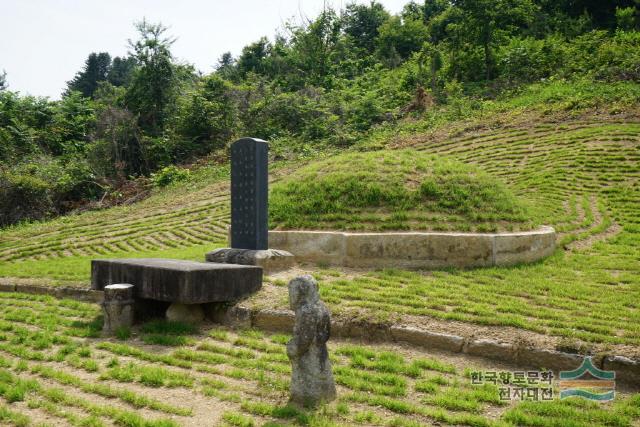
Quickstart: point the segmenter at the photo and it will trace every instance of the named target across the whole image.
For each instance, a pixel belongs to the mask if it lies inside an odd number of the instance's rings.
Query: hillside
[[[516,97],[479,115],[443,123],[405,122],[392,131],[380,130],[348,153],[325,152],[318,156],[276,161],[271,168],[272,189],[284,188],[296,177],[326,178],[337,172],[358,177],[362,169],[341,166],[380,161],[381,167],[366,174],[369,180],[378,176],[379,183],[404,182],[410,167],[395,167],[407,159],[483,175],[485,182],[498,183],[501,197],[527,208],[527,217],[559,230],[559,248],[553,256],[536,264],[504,268],[418,272],[398,270],[362,271],[308,265],[267,278],[262,290],[242,304],[254,308],[287,308],[287,279],[304,272],[318,278],[322,297],[335,318],[411,325],[466,337],[482,337],[539,348],[596,354],[604,352],[640,358],[640,120],[636,103],[609,98],[607,102],[577,95],[587,107],[566,110],[539,93],[534,103]],[[0,346],[8,354],[31,359],[23,363],[37,380],[64,384],[69,390],[100,394],[90,398],[111,406],[114,392],[104,381],[117,382],[119,400],[138,398],[135,393],[144,393],[146,401],[136,400],[160,425],[185,424],[212,417],[211,407],[227,409],[213,414],[233,424],[294,418],[312,426],[317,418],[293,410],[274,397],[286,389],[288,362],[283,358],[282,345],[289,337],[251,330],[238,333],[220,329],[174,332],[162,323],[150,323],[115,341],[90,340],[69,356],[48,356],[43,344],[99,334],[97,305],[17,293],[2,296],[4,332],[10,340]],[[150,198],[136,204],[14,227],[0,232],[0,282],[88,285],[90,260],[97,257],[171,257],[200,260],[206,251],[225,244],[229,216],[228,169],[213,165],[194,172],[190,179],[156,191]],[[400,426],[407,417],[453,425],[557,425],[569,417],[578,425],[594,425],[593,419],[610,419],[618,425],[631,425],[638,420],[637,395],[628,397],[622,389],[613,405],[561,401],[502,404],[495,389],[467,386],[470,361],[465,357],[434,355],[396,345],[357,346],[332,337],[334,372],[343,394],[342,412],[325,417],[368,424],[370,419],[386,419]],[[126,415],[133,422],[142,422],[136,412],[118,412],[105,405],[100,413],[85,400],[55,397],[51,402],[32,403],[29,410],[5,410],[3,417],[18,421],[37,416],[39,407],[59,415],[59,408],[77,407],[117,419]],[[22,386],[17,369],[15,374],[5,371],[3,384]],[[438,225],[464,228],[469,223],[448,217]],[[37,361],[50,357],[62,360],[57,371]],[[195,371],[215,373],[216,379],[195,380]],[[366,212],[368,206],[350,206],[352,219]],[[22,323],[43,329],[31,337]],[[51,389],[39,385],[35,391],[48,398]],[[385,224],[386,218],[378,215],[373,224]],[[428,183],[431,168],[421,178]],[[434,209],[429,203],[416,209]],[[484,369],[496,371],[493,363]]]
[[[598,88],[588,97],[583,90],[569,93],[566,85],[538,91],[533,102],[528,92],[497,105],[493,103],[477,116],[438,124],[410,121],[400,125],[391,135],[385,128],[362,142],[358,149],[371,150],[396,158],[399,153],[413,153],[415,157],[451,159],[503,183],[505,189],[528,206],[528,215],[538,223],[552,225],[559,231],[559,251],[549,259],[531,266],[432,273],[393,271],[351,273],[310,268],[322,281],[322,294],[335,314],[388,320],[399,317],[418,324],[433,322],[444,330],[465,328],[465,324],[514,327],[533,341],[544,338],[546,344],[568,339],[600,345],[620,345],[623,352],[634,354],[640,341],[638,310],[640,266],[638,258],[640,205],[640,115],[632,99],[604,96]],[[90,259],[98,257],[159,256],[201,260],[206,251],[225,244],[229,215],[228,179],[223,170],[213,166],[202,170],[185,183],[177,183],[137,204],[3,230],[0,235],[0,277],[55,284],[70,283],[84,286],[88,283]],[[327,151],[322,157],[275,162],[272,168],[272,188],[277,188],[298,172],[332,164],[336,152]],[[275,278],[251,303],[286,306],[286,291],[280,278]],[[565,102],[573,96],[583,108],[564,108]],[[551,100],[559,93],[569,94],[560,102]],[[627,86],[624,94],[635,93],[636,86]],[[450,220],[448,226],[465,223]],[[488,335],[506,333],[487,330]],[[357,158],[366,154],[349,154]]]

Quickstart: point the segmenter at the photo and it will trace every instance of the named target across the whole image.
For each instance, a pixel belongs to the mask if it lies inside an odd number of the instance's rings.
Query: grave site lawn
[[[334,269],[309,270],[320,279],[322,296],[336,315],[415,324],[432,324],[433,320],[458,321],[464,324],[511,327],[511,339],[517,339],[520,331],[548,336],[547,347],[560,346],[583,350],[607,350],[612,348],[631,356],[640,357],[640,121],[634,116],[595,115],[569,121],[524,120],[505,126],[453,130],[450,134],[401,137],[391,140],[389,146],[452,157],[477,166],[502,179],[520,197],[530,201],[540,222],[554,226],[558,232],[558,249],[552,257],[535,264],[504,268],[423,272],[395,270],[369,272]],[[272,298],[282,307],[286,307],[285,277],[273,279]],[[272,301],[254,298],[254,305],[273,305]],[[454,333],[461,323],[457,323],[447,331]]]
[[[339,392],[339,400],[312,412],[287,406],[290,366],[284,349],[288,336],[267,334],[253,330],[235,332],[205,324],[200,329],[184,324],[154,321],[121,335],[121,340],[99,338],[101,321],[98,305],[43,296],[15,293],[0,293],[0,420],[6,425],[137,426],[218,425],[237,426],[269,425],[333,426],[342,425],[382,425],[395,426],[442,425],[495,426],[523,425],[540,426],[566,425],[568,419],[576,426],[633,426],[640,422],[640,395],[622,393],[614,403],[601,404],[573,399],[548,402],[505,402],[500,400],[498,386],[493,384],[471,385],[471,371],[502,371],[507,369],[499,365],[396,346],[382,345],[370,346],[332,339],[330,353]]]
[[[338,268],[302,267],[320,278],[321,293],[335,315],[427,325],[439,321],[472,330],[481,327],[542,335],[552,345],[584,347],[583,343],[603,350],[614,345],[626,354],[637,356],[640,348],[640,118],[637,107],[639,85],[576,85],[556,83],[531,89],[476,118],[463,122],[448,123],[436,114],[371,134],[354,149],[365,151],[378,150],[382,158],[393,158],[401,151],[422,159],[441,158],[442,163],[455,162],[489,175],[526,207],[527,222],[552,225],[559,231],[557,252],[550,258],[533,265],[504,268],[426,272],[390,271],[347,271]],[[74,215],[40,223],[19,226],[0,231],[0,277],[7,282],[29,281],[87,286],[92,257],[165,257],[201,260],[206,251],[225,245],[229,215],[228,176],[215,168],[189,182],[161,191],[136,205]],[[419,221],[432,229],[473,230],[486,226],[485,219],[474,223],[459,214],[432,211]],[[335,156],[326,152],[324,161],[307,160],[272,166],[273,189],[294,172],[329,164],[329,158],[343,163],[352,153]],[[251,302],[256,305],[286,306],[285,278],[274,276]],[[339,217],[310,218],[320,227],[374,229],[389,218],[385,214],[349,222]],[[419,222],[409,214],[395,218],[395,224],[414,226]]]
[[[320,279],[322,295],[335,315],[426,324],[438,319],[452,324],[453,331],[461,325],[486,325],[549,336],[549,344],[582,348],[584,343],[604,351],[616,345],[624,355],[638,356],[640,345],[640,121],[637,114],[584,114],[576,117],[555,114],[498,118],[496,122],[469,122],[442,131],[387,138],[385,156],[392,155],[397,148],[427,156],[441,156],[471,165],[496,177],[518,198],[526,202],[530,218],[538,223],[553,225],[559,233],[557,252],[550,258],[533,265],[504,268],[426,272],[388,271],[348,271],[305,266],[303,270],[313,273]],[[136,205],[66,217],[38,224],[20,226],[0,232],[0,275],[5,281],[38,280],[53,284],[88,284],[91,257],[167,257],[200,260],[206,251],[224,244],[229,217],[228,185],[218,176],[162,192]],[[285,279],[274,277],[253,300],[255,305],[286,306]],[[284,175],[277,168],[272,177],[276,182]],[[456,229],[454,217],[447,219],[446,226]]]

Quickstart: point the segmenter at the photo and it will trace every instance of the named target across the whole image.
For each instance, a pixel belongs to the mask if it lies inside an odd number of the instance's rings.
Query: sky
[[[346,5],[349,0],[109,0],[0,0],[0,72],[6,71],[9,90],[58,100],[67,83],[82,67],[89,53],[107,51],[113,56],[125,56],[129,50],[127,40],[137,38],[133,23],[144,18],[153,23],[160,22],[170,27],[169,33],[178,38],[171,51],[179,61],[190,63],[205,74],[211,72],[219,57],[230,50],[236,57],[244,46],[264,36],[272,38],[284,23],[292,19],[299,23],[302,17],[316,17],[326,3],[338,9]],[[398,13],[409,0],[380,0],[391,13]],[[357,3],[368,3],[370,0],[356,0]]]

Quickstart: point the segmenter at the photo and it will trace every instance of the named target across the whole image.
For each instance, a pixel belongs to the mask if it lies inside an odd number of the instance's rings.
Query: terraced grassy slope
[[[237,333],[218,328],[199,331],[188,325],[158,322],[145,324],[130,337],[128,332],[121,334],[122,342],[97,338],[101,325],[96,305],[16,293],[0,293],[0,420],[4,425],[107,426],[158,427],[215,425],[238,426],[266,425],[270,426],[299,425],[321,426],[358,425],[420,426],[425,425],[509,426],[560,425],[569,419],[576,426],[632,426],[640,420],[640,395],[623,395],[616,402],[602,405],[581,400],[569,400],[538,403],[500,401],[498,386],[491,384],[473,386],[470,379],[471,370],[498,371],[503,369],[490,365],[471,366],[455,358],[444,360],[439,357],[398,347],[356,345],[346,342],[333,342],[331,348],[332,363],[339,390],[339,400],[317,411],[304,411],[287,405],[290,367],[285,351],[286,335],[268,335],[250,330]]]
[[[229,221],[228,185],[224,182],[217,183],[213,180],[212,186],[189,191],[182,188],[167,191],[133,206],[123,207],[60,218],[53,221],[3,231],[0,243],[0,261],[4,262],[69,257],[92,257],[121,252],[146,252],[188,247],[226,239],[227,228]]]
[[[477,166],[499,177],[520,196],[532,201],[542,221],[558,228],[561,250],[549,259],[534,265],[516,267],[429,273],[398,271],[359,273],[330,270],[316,273],[322,282],[321,292],[335,312],[348,317],[361,316],[377,319],[432,325],[434,321],[454,321],[487,326],[512,327],[509,339],[516,339],[518,330],[532,334],[521,338],[538,340],[537,345],[582,348],[602,349],[613,346],[620,352],[640,357],[640,119],[632,114],[624,117],[592,115],[578,119],[527,117],[507,125],[473,123],[446,134],[398,138],[388,143],[391,148],[409,148],[431,154],[443,154]],[[286,307],[286,289],[274,286],[272,294],[277,304]],[[437,326],[457,333],[461,324]],[[274,302],[254,301],[257,306]],[[535,334],[551,336],[545,340]]]
[[[575,117],[534,115],[466,124],[429,134],[393,138],[387,141],[388,149],[412,149],[431,155],[444,155],[478,167],[499,178],[519,197],[531,202],[534,217],[560,230],[560,244],[566,248],[544,262],[529,266],[426,274],[398,271],[351,273],[337,271],[322,275],[322,294],[336,314],[384,319],[398,318],[420,324],[441,320],[457,320],[467,324],[505,326],[553,337],[552,344],[560,338],[621,347],[626,353],[640,355],[640,339],[640,118],[635,112],[622,115],[594,114]],[[0,233],[0,277],[40,277],[87,283],[90,257],[98,256],[167,256],[200,259],[205,251],[223,242],[228,218],[228,197],[223,183],[212,186],[203,184],[193,191],[178,188],[131,207],[61,219],[40,225],[22,227]],[[273,285],[258,300],[286,306],[285,288]]]

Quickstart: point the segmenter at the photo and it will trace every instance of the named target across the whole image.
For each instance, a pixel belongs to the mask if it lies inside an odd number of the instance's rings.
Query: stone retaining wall
[[[269,246],[275,248],[291,252],[299,262],[309,262],[358,268],[380,268],[433,269],[452,267],[460,268],[502,266],[533,262],[549,256],[555,250],[556,234],[554,228],[545,226],[533,231],[500,233],[403,232],[375,233],[361,233],[326,231],[269,231]]]

